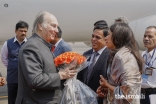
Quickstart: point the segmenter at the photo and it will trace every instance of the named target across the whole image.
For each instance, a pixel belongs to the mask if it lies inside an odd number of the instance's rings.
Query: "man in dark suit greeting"
[[[62,31],[60,27],[58,27],[58,33],[55,37],[54,41],[50,42],[54,45],[51,47],[55,47],[56,48],[52,48],[53,54],[54,52],[55,57],[65,52],[72,51],[72,50],[69,44],[68,44],[61,38],[62,34]]]
[[[16,101],[16,104],[58,104],[59,96],[61,89],[64,86],[61,86],[64,79],[72,78],[76,74],[76,70],[70,70],[72,69],[76,66],[75,63],[71,65],[67,68],[60,70],[60,71],[55,68],[53,57],[54,57],[52,52],[51,51],[51,46],[50,42],[54,40],[55,36],[58,32],[58,24],[57,20],[55,16],[45,11],[44,11],[40,13],[39,13],[36,18],[34,22],[33,29],[33,33],[34,33],[28,40],[21,48],[19,53],[19,57],[18,62],[19,60],[18,69],[18,83],[19,81],[18,88],[18,93]]]
[[[99,82],[100,78],[100,75],[103,75],[106,79],[107,77],[107,71],[109,56],[109,51],[105,45],[105,36],[107,36],[107,32],[108,28],[107,24],[105,21],[101,21],[104,22],[106,23],[103,23],[95,26],[93,32],[91,41],[92,45],[92,49],[89,50],[84,53],[85,54],[83,55],[88,57],[89,66],[81,71],[80,73],[79,71],[77,78],[81,81],[85,83],[87,85],[93,90],[96,92],[96,91],[98,87],[99,86],[100,86]],[[102,98],[98,98],[98,104],[103,104],[103,100]]]

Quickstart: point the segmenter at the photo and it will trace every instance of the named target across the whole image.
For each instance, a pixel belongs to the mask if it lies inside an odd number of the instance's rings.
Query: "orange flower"
[[[75,52],[66,52],[58,56],[54,59],[55,66],[58,67],[61,65],[68,64],[70,64],[73,60],[77,60],[77,64],[80,65],[86,60],[86,57],[83,56]]]

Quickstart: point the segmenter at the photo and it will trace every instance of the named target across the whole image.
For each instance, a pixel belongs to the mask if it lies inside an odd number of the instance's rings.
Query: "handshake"
[[[1,72],[0,74],[0,86],[2,86],[6,83],[6,79],[5,78],[1,76]]]

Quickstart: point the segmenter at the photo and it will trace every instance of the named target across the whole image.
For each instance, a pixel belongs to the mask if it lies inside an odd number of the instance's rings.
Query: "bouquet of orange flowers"
[[[86,59],[87,58],[75,52],[66,52],[58,56],[54,59],[55,66],[58,68],[63,68],[69,65],[72,61],[76,60],[77,62],[77,67],[78,67],[83,63],[84,63]]]
[[[60,99],[59,104],[97,104],[96,96],[97,98],[97,96],[95,92],[86,85],[80,81],[76,79],[76,76],[72,77],[74,78],[67,79],[64,85],[65,85],[64,89],[61,95],[60,94]],[[69,65],[75,60],[77,61],[77,63],[76,70],[80,71],[86,67],[87,67],[88,64],[86,60],[86,57],[83,56],[75,52],[66,52],[58,56],[54,59],[54,62],[57,68],[61,69],[60,70],[65,68]]]

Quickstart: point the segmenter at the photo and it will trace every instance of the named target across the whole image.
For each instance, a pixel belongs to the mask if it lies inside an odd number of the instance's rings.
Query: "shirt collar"
[[[106,47],[105,45],[103,48],[96,52],[100,54],[98,55],[101,55],[103,51]],[[95,52],[94,48],[93,51],[94,52]]]
[[[151,57],[153,53],[155,48],[149,52],[148,51],[147,49],[145,53],[147,56],[147,54],[151,56],[149,57]]]
[[[19,42],[17,38],[16,39],[16,35],[13,42],[17,42],[16,41],[20,44],[27,41],[27,38],[26,38],[21,42]]]
[[[59,43],[62,39],[61,37],[59,40],[55,45],[55,47],[57,47]]]

